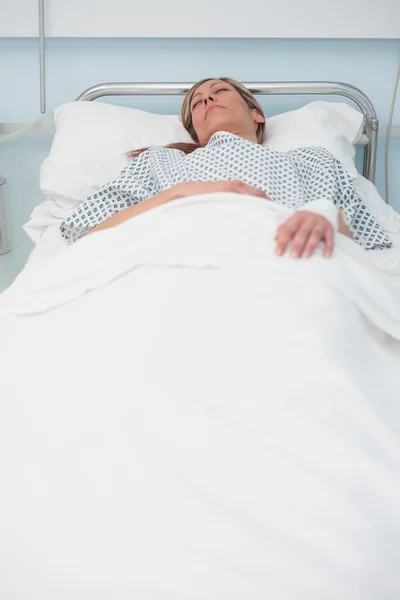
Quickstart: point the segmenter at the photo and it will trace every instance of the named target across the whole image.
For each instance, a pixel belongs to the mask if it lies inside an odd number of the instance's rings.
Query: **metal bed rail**
[[[243,82],[252,94],[257,95],[339,95],[350,99],[358,105],[365,117],[365,134],[362,140],[364,146],[363,167],[363,175],[373,183],[375,179],[377,143],[379,124],[374,106],[366,95],[359,89],[349,84],[337,82]],[[107,96],[158,95],[184,95],[194,83],[130,83],[103,83],[90,87],[77,97],[77,101],[90,101]]]

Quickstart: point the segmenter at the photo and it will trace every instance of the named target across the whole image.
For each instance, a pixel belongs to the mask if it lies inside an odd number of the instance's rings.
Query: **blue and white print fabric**
[[[61,233],[67,241],[74,242],[91,229],[109,217],[128,207],[141,202],[181,182],[198,181],[240,180],[265,192],[276,202],[297,209],[310,201],[323,199],[332,201],[343,213],[356,242],[368,249],[391,247],[391,242],[369,211],[354,186],[353,180],[339,161],[323,148],[303,148],[288,152],[279,152],[226,132],[217,132],[211,138],[208,144],[188,155],[179,150],[157,147],[151,148],[132,160],[115,180],[106,184],[80,205],[61,225]]]

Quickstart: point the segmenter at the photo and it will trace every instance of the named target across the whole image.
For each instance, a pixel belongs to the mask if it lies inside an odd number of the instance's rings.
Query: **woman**
[[[285,153],[261,146],[265,131],[265,118],[261,106],[244,86],[230,78],[204,79],[194,85],[187,93],[182,106],[181,116],[183,124],[195,143],[191,144],[172,144],[165,148],[142,149],[131,152],[132,162],[115,181],[107,184],[80,206],[61,226],[61,233],[66,240],[75,241],[84,234],[115,226],[139,214],[175,199],[207,193],[230,192],[256,196],[288,205],[296,210],[290,218],[276,229],[276,254],[283,255],[291,241],[289,254],[293,257],[310,257],[320,241],[324,243],[324,257],[331,257],[335,229],[367,248],[390,247],[391,243],[369,212],[356,191],[352,180],[340,163],[328,152],[320,148],[305,148]],[[330,220],[317,212],[320,199],[332,202],[341,209]],[[347,226],[342,212],[346,215]]]

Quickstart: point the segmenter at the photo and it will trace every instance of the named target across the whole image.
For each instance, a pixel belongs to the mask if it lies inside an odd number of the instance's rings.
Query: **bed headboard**
[[[379,125],[375,109],[368,97],[357,88],[349,84],[334,82],[244,82],[245,86],[255,95],[339,95],[349,98],[357,104],[365,116],[364,132],[358,144],[364,147],[363,166],[363,175],[373,183],[375,178],[378,127]],[[104,96],[137,95],[184,95],[193,84],[189,83],[103,83],[91,87],[84,91],[76,100],[81,101],[91,101]]]

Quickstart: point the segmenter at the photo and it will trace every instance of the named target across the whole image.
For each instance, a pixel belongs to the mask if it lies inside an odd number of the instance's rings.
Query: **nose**
[[[212,94],[209,94],[208,98],[206,98],[205,96],[204,101],[205,106],[207,106],[208,102],[214,102],[214,98]]]

